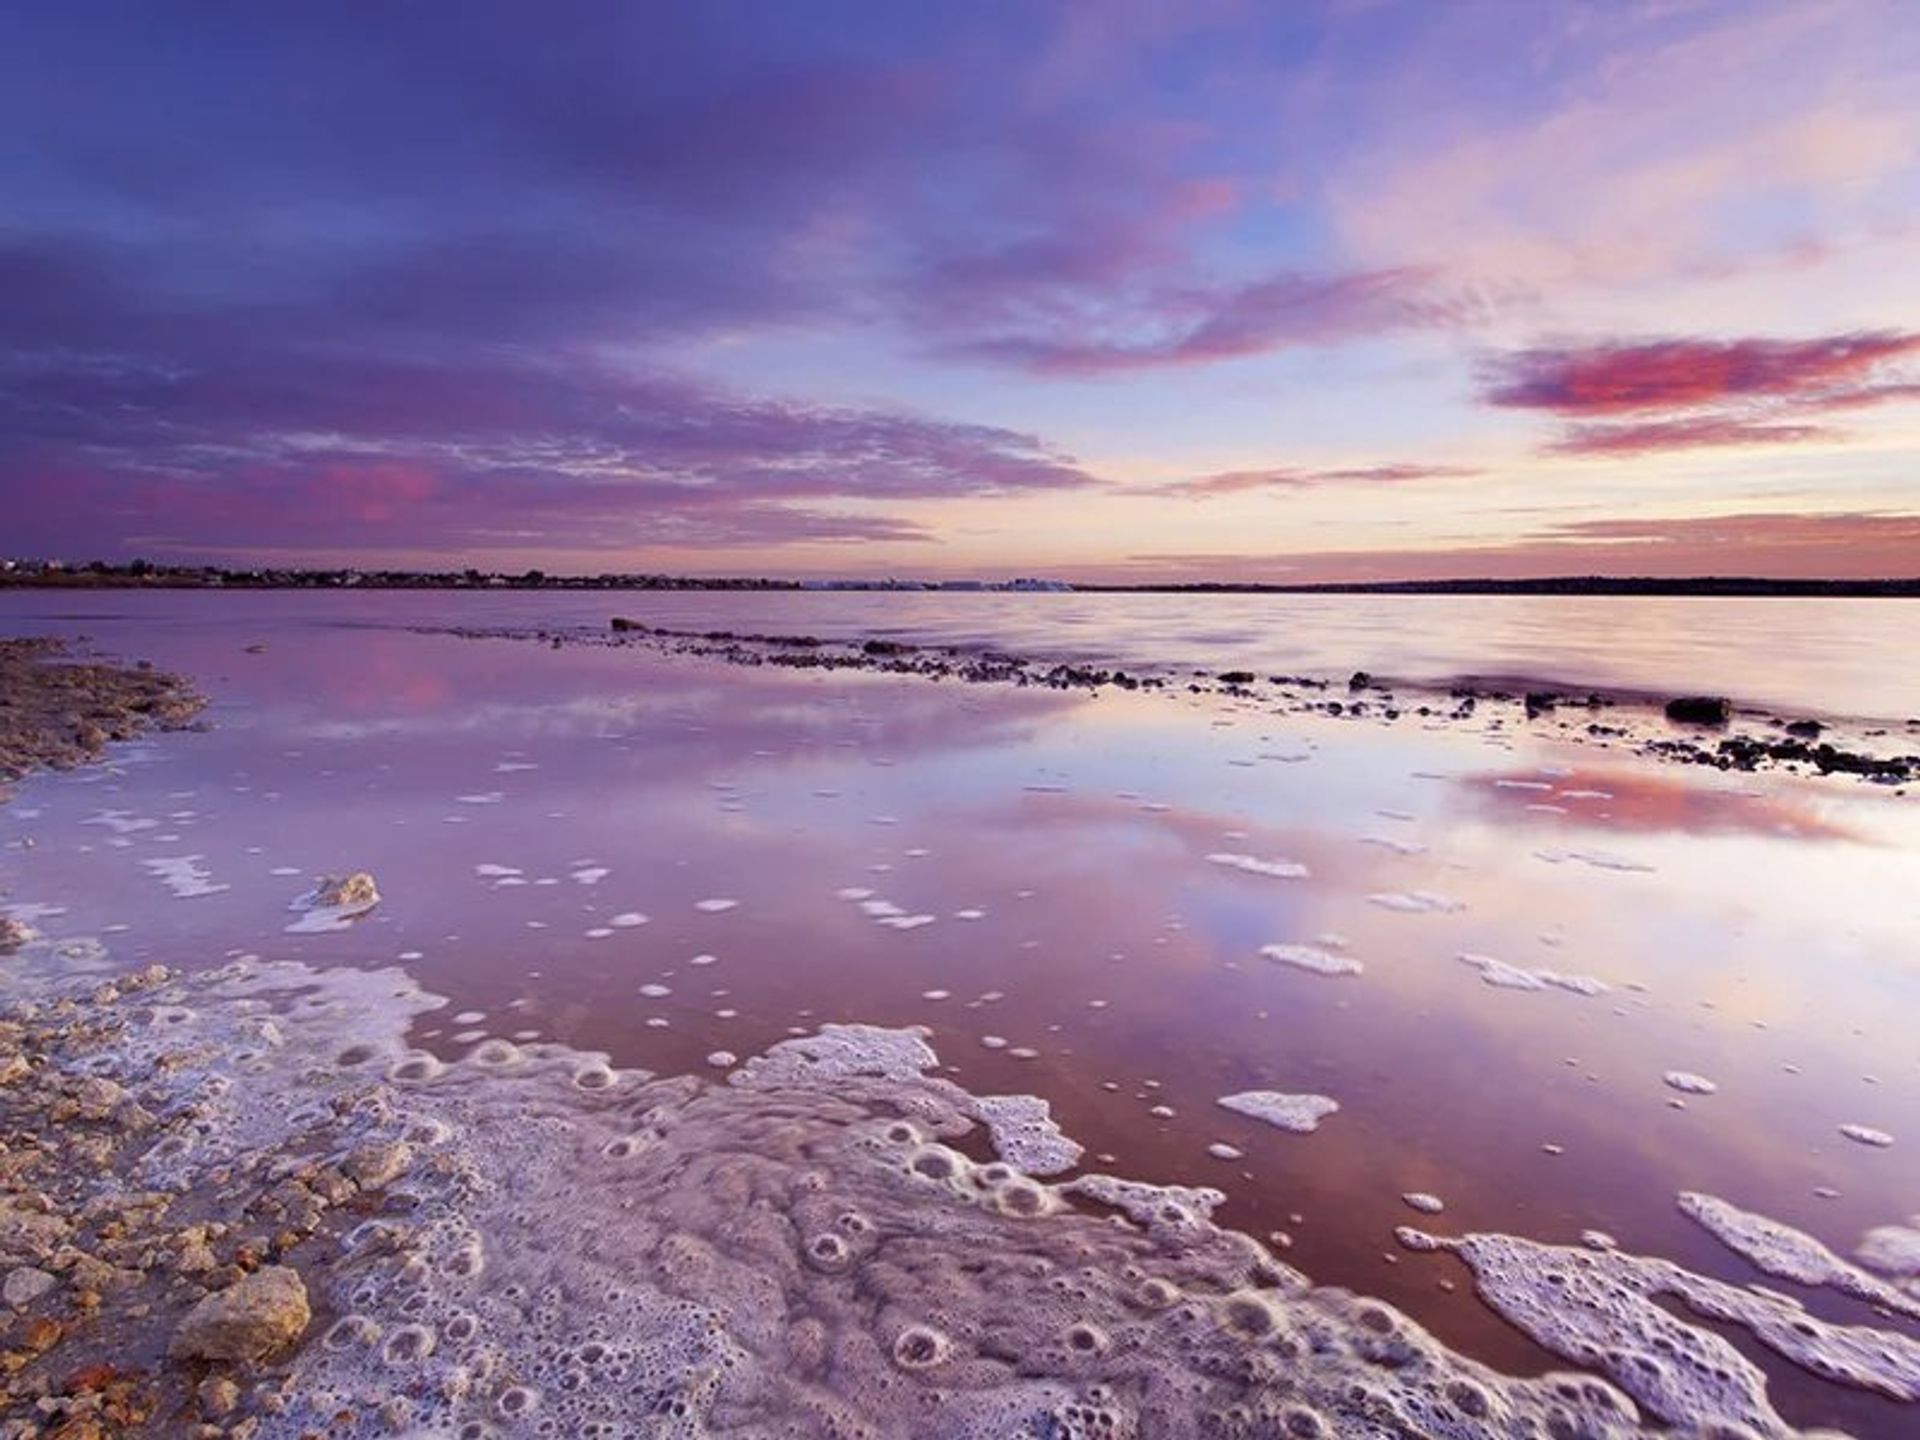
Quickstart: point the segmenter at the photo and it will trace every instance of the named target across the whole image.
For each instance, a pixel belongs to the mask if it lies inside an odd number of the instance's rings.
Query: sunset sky
[[[1907,0],[1490,0],[1107,0],[947,3],[219,3],[15,6],[0,50],[0,554],[241,563],[734,573],[1299,581],[1557,573],[1920,576],[1920,7]]]

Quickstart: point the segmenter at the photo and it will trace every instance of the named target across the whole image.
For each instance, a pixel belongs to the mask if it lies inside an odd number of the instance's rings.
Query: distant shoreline
[[[231,589],[256,590],[361,589],[477,590],[877,592],[948,593],[1223,594],[1338,595],[1342,594],[1647,597],[1920,598],[1920,578],[1867,580],[1742,577],[1683,578],[1570,576],[1517,579],[1467,578],[1436,580],[1287,583],[1203,581],[1120,584],[1017,580],[1008,582],[881,580],[822,581],[748,577],[705,578],[653,575],[558,576],[535,572],[512,575],[479,572],[313,571],[74,567],[70,569],[0,572],[0,589]]]

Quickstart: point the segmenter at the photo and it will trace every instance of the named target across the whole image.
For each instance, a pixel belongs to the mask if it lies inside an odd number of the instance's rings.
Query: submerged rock
[[[306,1287],[298,1273],[287,1266],[269,1266],[243,1278],[226,1289],[204,1297],[183,1319],[169,1350],[174,1359],[238,1362],[259,1359],[291,1344],[305,1331],[312,1317]]]

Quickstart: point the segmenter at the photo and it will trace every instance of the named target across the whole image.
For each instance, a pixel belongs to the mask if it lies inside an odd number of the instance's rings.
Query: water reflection
[[[1522,1367],[1542,1358],[1469,1295],[1452,1260],[1401,1254],[1391,1240],[1410,1190],[1445,1198],[1437,1229],[1499,1229],[1564,1241],[1589,1227],[1734,1281],[1755,1278],[1672,1208],[1677,1190],[1704,1189],[1804,1227],[1845,1251],[1862,1230],[1912,1213],[1920,1170],[1920,1064],[1906,1019],[1920,995],[1920,839],[1905,805],[1857,787],[1604,764],[1551,744],[1270,717],[1243,706],[719,666],[647,655],[275,623],[251,613],[246,626],[96,624],[102,640],[211,678],[215,728],[123,752],[114,771],[32,781],[0,816],[6,896],[66,903],[47,928],[106,936],[129,963],[211,964],[238,950],[364,967],[403,961],[452,1003],[421,1026],[422,1042],[455,1051],[477,1033],[554,1037],[657,1070],[699,1069],[717,1048],[744,1054],[824,1019],[924,1025],[963,1085],[1048,1095],[1068,1129],[1122,1173],[1227,1187],[1231,1224],[1292,1238],[1291,1256],[1316,1278],[1383,1295],[1477,1354]],[[343,934],[286,935],[287,905],[314,872],[372,870],[386,899]],[[1891,1437],[1911,1415],[1772,1366],[1787,1413]],[[1218,1096],[1250,1089],[1324,1092],[1343,1106],[1315,1135],[1288,1135],[1218,1108]],[[1461,953],[1605,981],[1602,995],[1493,987]],[[1363,963],[1359,976],[1323,976],[1261,958],[1266,944],[1325,944]],[[143,862],[187,855],[228,889],[178,900]],[[1677,1107],[1661,1076],[1676,1068],[1712,1077],[1719,1089]],[[1217,853],[1299,863],[1306,875],[1263,874],[1208,859]],[[1848,1121],[1889,1129],[1900,1143],[1870,1151],[1837,1134]],[[1444,895],[1456,908],[1393,908],[1379,897]],[[1815,1312],[1858,1321],[1843,1299],[1814,1294]]]

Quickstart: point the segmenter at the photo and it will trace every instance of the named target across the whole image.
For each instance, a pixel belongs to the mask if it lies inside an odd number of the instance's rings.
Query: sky
[[[0,25],[0,554],[196,563],[802,576],[1303,582],[1543,574],[1920,576],[1920,21],[1911,0],[1094,0],[437,3],[96,3],[13,7]]]

